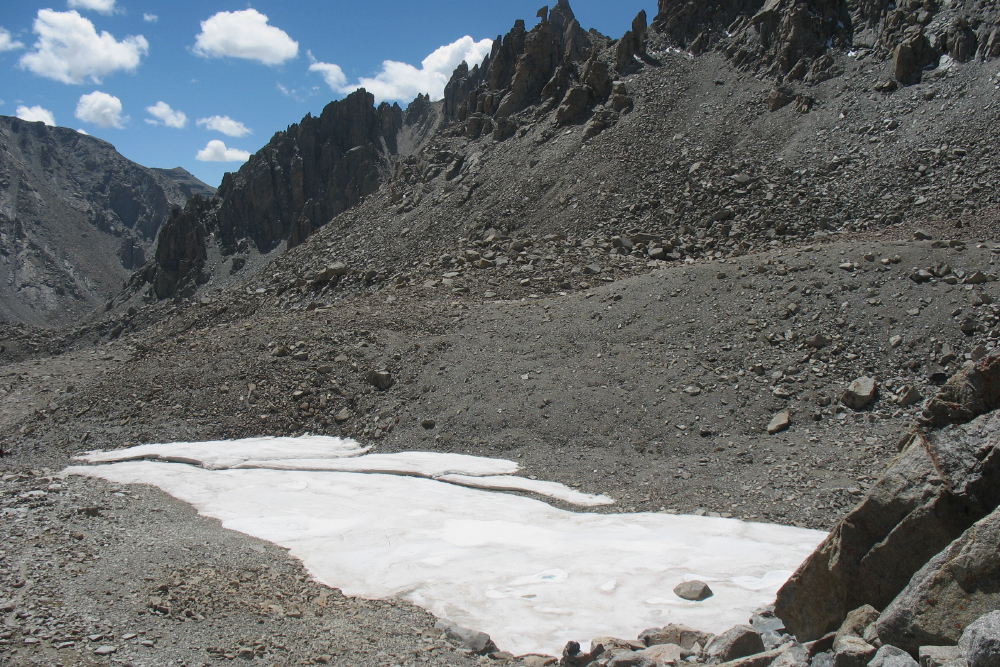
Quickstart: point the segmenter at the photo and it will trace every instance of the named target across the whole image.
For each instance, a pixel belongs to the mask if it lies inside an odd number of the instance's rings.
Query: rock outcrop
[[[867,604],[883,610],[908,587],[913,576],[977,522],[993,512],[1000,504],[1000,448],[995,437],[1000,430],[1000,414],[994,412],[969,420],[997,406],[1000,355],[988,355],[949,381],[937,397],[931,400],[920,425],[949,427],[927,432],[914,429],[904,442],[904,451],[862,502],[842,520],[778,593],[774,612],[800,641],[811,640],[837,628],[850,611]],[[894,613],[885,625],[895,634],[905,635],[909,623]]]
[[[171,175],[146,168],[124,158],[108,142],[71,130],[0,115],[0,319],[43,325],[70,324],[99,306],[118,291],[131,272],[144,264],[159,230],[174,208],[182,207],[190,197],[192,188],[208,187],[186,172],[185,184],[178,183],[179,173]]]
[[[343,99],[329,104],[318,118],[308,115],[300,122],[277,134],[236,172],[225,176],[217,194],[219,205],[216,230],[224,253],[233,253],[242,239],[250,240],[260,252],[268,252],[286,239],[293,247],[337,214],[354,206],[378,188],[382,171],[387,168],[387,157],[396,152],[396,135],[404,122],[400,106],[384,103],[375,108],[373,95],[361,89]]]

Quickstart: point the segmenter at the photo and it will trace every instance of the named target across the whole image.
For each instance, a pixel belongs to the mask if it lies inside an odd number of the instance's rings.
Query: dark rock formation
[[[196,195],[206,198],[212,198],[218,189],[203,182],[181,167],[169,169],[151,168],[150,170],[158,179],[161,183],[166,183],[178,188],[189,200]]]
[[[44,325],[71,324],[118,292],[131,271],[142,266],[163,223],[168,219],[171,209],[185,205],[193,185],[201,182],[191,176],[186,186],[169,176],[131,162],[119,154],[110,143],[71,130],[0,115],[0,319]]]
[[[198,285],[207,281],[204,269],[208,253],[206,239],[207,235],[205,222],[215,210],[211,201],[196,197],[190,201],[183,211],[175,210],[160,234],[154,259],[143,269],[142,276],[145,281],[152,283],[156,296],[162,299],[186,290],[189,296]]]
[[[770,0],[766,2],[742,0],[725,0],[715,3],[701,3],[684,0],[660,0],[653,27],[676,46],[699,53],[715,48],[725,53],[736,65],[755,71],[763,71],[790,80],[811,78],[820,81],[834,63],[823,59],[830,47],[849,47],[853,37],[851,15],[845,0]]]
[[[778,593],[775,612],[800,641],[811,640],[837,628],[850,611],[866,604],[883,610],[909,585],[911,577],[979,520],[993,512],[1000,503],[1000,449],[994,436],[1000,429],[1000,415],[991,413],[964,425],[925,433],[914,430],[904,443],[904,451],[864,499],[831,533]],[[964,422],[997,406],[1000,382],[1000,355],[990,355],[952,379],[929,405],[922,424],[937,426]]]
[[[217,221],[219,238],[224,252],[232,253],[243,238],[249,239],[262,252],[267,252],[286,239],[294,246],[339,213],[358,204],[362,198],[376,190],[380,182],[380,169],[386,168],[388,155],[396,152],[396,135],[403,122],[403,113],[399,106],[384,103],[376,109],[373,96],[362,89],[341,100],[330,103],[318,118],[308,115],[300,122],[277,134],[236,172],[225,176],[217,194],[219,205]]]

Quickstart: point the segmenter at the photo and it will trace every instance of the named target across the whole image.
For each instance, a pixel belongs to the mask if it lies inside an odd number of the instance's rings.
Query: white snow
[[[467,487],[494,490],[520,491],[529,492],[561,500],[578,506],[589,507],[614,504],[614,500],[608,496],[587,494],[569,488],[562,484],[553,482],[506,475],[500,476],[485,476],[479,477],[457,474],[450,474],[435,478],[442,481]]]
[[[535,499],[456,485],[464,483],[566,495],[578,493],[562,485],[497,475],[480,459],[447,454],[447,460],[406,453],[392,475],[309,469],[245,468],[272,458],[275,465],[312,467],[380,456],[367,470],[387,468],[384,454],[330,459],[361,448],[331,446],[316,460],[317,439],[281,439],[288,447],[278,447],[275,438],[250,441],[149,446],[146,456],[196,461],[213,468],[228,460],[241,469],[215,470],[158,461],[127,461],[106,465],[69,468],[66,472],[130,484],[152,484],[196,507],[201,514],[219,519],[224,526],[287,547],[316,578],[354,597],[406,599],[453,623],[489,633],[501,648],[519,654],[537,652],[559,656],[567,640],[586,642],[597,636],[634,637],[644,629],[676,622],[717,633],[746,620],[754,609],[773,601],[776,590],[826,535],[817,531],[717,518],[658,514],[593,514],[564,511]],[[716,595],[698,604],[677,598],[671,591],[679,582],[692,579],[707,581]],[[134,456],[138,448],[87,457],[99,461]],[[493,469],[516,470],[512,461],[492,461]]]

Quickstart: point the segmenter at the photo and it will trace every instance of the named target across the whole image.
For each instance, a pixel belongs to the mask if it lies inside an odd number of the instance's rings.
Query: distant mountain
[[[155,175],[162,178],[175,185],[185,194],[188,199],[192,198],[197,195],[207,198],[213,197],[218,189],[203,182],[182,167],[176,167],[171,169],[151,168],[150,170]]]
[[[150,170],[123,157],[108,142],[71,130],[0,115],[0,320],[50,326],[70,324],[99,306],[120,290],[132,271],[143,265],[161,227],[174,208],[183,207],[193,194],[210,194],[214,191],[183,170]]]

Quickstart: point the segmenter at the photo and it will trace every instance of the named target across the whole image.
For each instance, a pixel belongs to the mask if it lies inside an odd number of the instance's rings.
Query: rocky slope
[[[997,283],[998,152],[990,141],[998,126],[995,8],[991,3],[773,2],[663,3],[649,28],[642,14],[618,41],[580,29],[565,1],[499,39],[485,62],[458,68],[441,103],[419,97],[404,113],[359,93],[280,133],[211,199],[195,199],[164,226],[155,253],[102,318],[58,338],[23,327],[1,327],[0,430],[9,434],[0,464],[13,471],[6,503],[38,513],[38,525],[8,539],[27,545],[54,531],[48,502],[43,464],[57,470],[74,451],[144,442],[313,432],[352,436],[385,452],[416,448],[516,458],[528,475],[615,497],[613,509],[704,513],[830,529],[850,542],[842,565],[823,551],[800,573],[807,600],[824,600],[820,613],[782,601],[783,623],[765,614],[744,632],[744,666],[864,667],[874,655],[877,630],[907,650],[958,636],[927,629],[946,616],[912,601],[930,591],[951,601],[970,585],[962,569],[990,550],[997,529],[989,501],[943,485],[970,481],[990,417],[962,426],[982,408],[963,407],[961,385],[934,403],[939,385],[1000,343]],[[317,621],[310,586],[279,591],[302,608],[294,658],[254,638],[255,620],[240,615],[229,628],[190,620],[181,607],[147,629],[179,642],[153,641],[164,661],[212,660],[205,646],[281,662],[337,662],[304,638],[328,632],[362,648],[358,662],[408,662],[402,632],[390,638],[392,661],[358,639],[357,628]],[[52,646],[102,632],[131,660],[150,646],[125,648],[136,629],[95,627],[80,591],[45,588],[20,598],[14,564],[1,595],[26,606],[7,639],[42,664]],[[240,594],[217,594],[216,574],[188,576],[206,565],[201,553],[178,550],[175,586],[192,599],[192,613],[224,613]],[[915,550],[894,542],[913,520],[962,515]],[[605,663],[644,664],[636,652],[665,643],[646,637],[602,643]],[[905,565],[883,579],[857,567],[827,589],[831,567],[888,560]],[[428,633],[421,657],[464,665],[444,637]],[[127,525],[166,526],[151,508],[114,505]],[[965,473],[941,476],[920,453],[954,452]],[[915,422],[929,445],[909,446],[892,469],[901,437]],[[379,606],[373,611],[419,632],[424,625],[402,611]],[[113,595],[170,596],[128,586],[127,576],[108,585]],[[95,506],[106,491],[81,483],[71,491]],[[255,604],[282,606],[272,589],[247,592]],[[139,579],[148,553],[138,549],[126,572]],[[343,621],[368,612],[323,607],[322,613]],[[677,659],[696,656],[687,635],[677,637]],[[807,646],[790,640],[785,629],[819,640]],[[585,665],[582,649],[563,658],[566,665]],[[982,610],[996,599],[984,594],[969,609]],[[709,662],[737,656],[720,646]],[[237,539],[227,551],[261,546]]]
[[[66,326],[77,322],[118,292],[131,273],[142,266],[172,208],[184,206],[194,189],[208,188],[185,172],[157,173],[124,159],[110,144],[67,128],[50,127],[10,117],[0,117],[0,319],[10,322]]]

